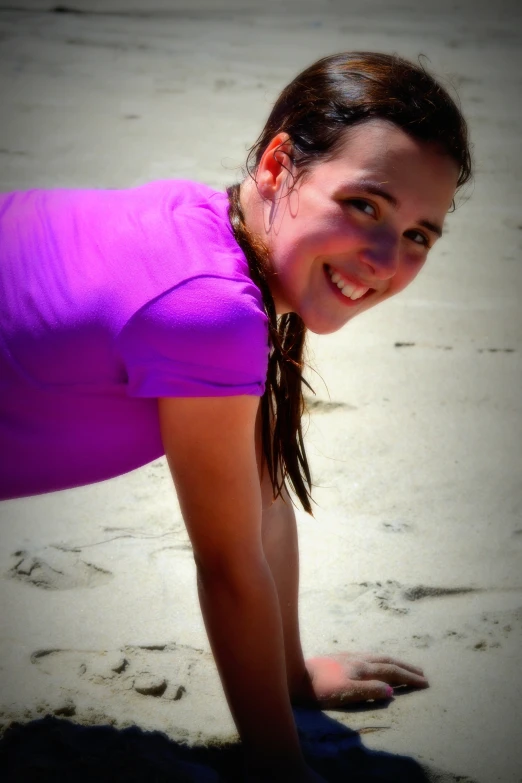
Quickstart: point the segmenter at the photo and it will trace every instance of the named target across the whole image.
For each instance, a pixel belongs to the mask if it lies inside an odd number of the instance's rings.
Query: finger
[[[349,658],[357,658],[372,663],[391,664],[400,667],[400,668],[418,675],[423,676],[424,674],[423,670],[419,667],[414,666],[399,659],[390,656],[367,653],[360,653],[358,654],[349,654]]]
[[[395,664],[385,663],[372,663],[368,662],[366,671],[367,675],[385,682],[392,685],[405,685],[422,688],[428,686],[428,682],[425,677]]]
[[[393,697],[393,688],[385,683],[378,680],[368,680],[364,681],[354,681],[346,692],[333,695],[328,698],[321,699],[321,707],[326,708],[342,707],[351,704],[365,702],[369,700],[387,700]]]

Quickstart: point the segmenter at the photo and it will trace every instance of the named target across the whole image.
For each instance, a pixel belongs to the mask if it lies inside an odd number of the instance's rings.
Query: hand
[[[343,653],[325,657],[320,657],[308,660],[306,665],[311,681],[311,686],[317,705],[321,708],[334,708],[369,700],[390,699],[393,695],[393,686],[405,685],[410,687],[427,688],[428,683],[421,669],[388,656],[359,653]]]

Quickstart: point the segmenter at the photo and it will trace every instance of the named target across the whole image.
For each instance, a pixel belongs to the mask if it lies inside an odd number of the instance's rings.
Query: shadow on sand
[[[6,730],[0,743],[0,777],[4,783],[117,783],[237,783],[243,780],[240,745],[234,744],[218,747],[189,747],[174,741],[159,732],[146,732],[136,727],[117,729],[108,725],[84,726],[65,719],[48,716],[28,723],[13,723]],[[321,713],[298,710],[296,716],[306,755],[312,766],[331,783],[451,783],[455,781],[473,783],[470,779],[424,768],[412,758],[370,750],[364,747],[359,735]]]

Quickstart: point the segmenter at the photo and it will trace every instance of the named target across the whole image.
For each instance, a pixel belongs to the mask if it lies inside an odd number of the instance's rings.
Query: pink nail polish
[[[387,686],[387,695],[390,699],[391,698],[394,696],[394,691],[392,687],[391,686]]]

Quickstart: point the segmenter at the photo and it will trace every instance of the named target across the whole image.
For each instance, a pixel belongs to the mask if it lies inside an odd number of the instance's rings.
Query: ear
[[[274,137],[267,146],[262,156],[256,172],[256,180],[258,192],[263,198],[271,200],[280,189],[283,182],[292,166],[292,147],[290,136],[286,133],[281,132]]]

